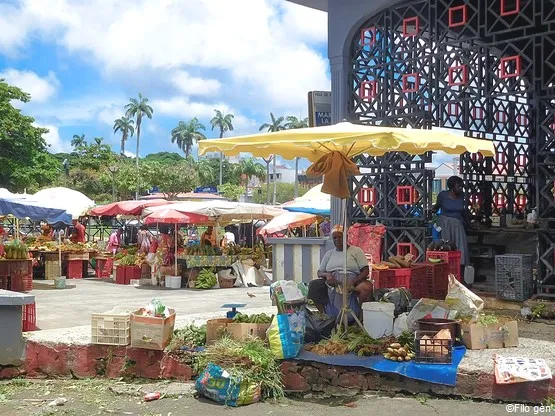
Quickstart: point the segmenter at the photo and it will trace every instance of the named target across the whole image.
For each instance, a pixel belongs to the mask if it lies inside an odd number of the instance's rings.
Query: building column
[[[350,92],[348,88],[348,81],[349,61],[348,57],[342,56],[330,58],[331,74],[331,89],[332,97],[331,105],[332,123],[334,124],[348,118],[348,98]],[[343,207],[341,199],[331,196],[331,225],[341,224],[341,215]]]

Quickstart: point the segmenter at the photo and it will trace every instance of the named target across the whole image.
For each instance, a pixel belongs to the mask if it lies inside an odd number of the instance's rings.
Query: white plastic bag
[[[448,293],[444,301],[449,305],[450,309],[454,309],[458,311],[458,318],[464,318],[469,317],[476,318],[483,308],[484,302],[482,299],[468,289],[456,279],[454,275],[450,274],[449,277]]]

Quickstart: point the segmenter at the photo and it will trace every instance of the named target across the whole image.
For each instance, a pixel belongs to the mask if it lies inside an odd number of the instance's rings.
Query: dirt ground
[[[329,416],[339,414],[348,414],[354,416],[373,414],[402,415],[413,414],[418,411],[441,415],[462,416],[468,414],[494,416],[507,415],[507,404],[476,402],[466,400],[435,399],[428,396],[394,397],[375,395],[360,395],[355,397],[327,398],[284,399],[276,403],[259,403],[239,408],[228,408],[206,400],[194,398],[192,384],[170,382],[148,383],[139,381],[128,383],[121,381],[95,379],[93,380],[15,380],[0,383],[0,416],[82,416],[105,415],[154,416],[178,416],[190,414],[199,414],[212,415],[219,413],[233,413],[245,416],[276,415]],[[144,393],[159,391],[164,395],[160,400],[149,402],[143,400]],[[50,402],[57,398],[63,398],[68,401],[62,406],[49,406]]]

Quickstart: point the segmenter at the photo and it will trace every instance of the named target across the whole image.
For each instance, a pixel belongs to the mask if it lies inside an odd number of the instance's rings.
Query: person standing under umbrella
[[[439,193],[432,211],[437,212],[441,209],[441,213],[438,217],[438,224],[441,228],[441,238],[456,244],[458,250],[461,251],[461,281],[464,274],[464,268],[470,261],[466,230],[470,225],[468,214],[465,204],[465,197],[463,193],[464,183],[460,177],[456,176],[451,176],[447,181],[448,190]]]

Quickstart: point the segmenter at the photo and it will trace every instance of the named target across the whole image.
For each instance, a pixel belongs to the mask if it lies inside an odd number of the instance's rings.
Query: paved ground
[[[90,325],[92,313],[100,313],[109,311],[116,307],[128,308],[133,311],[147,305],[153,297],[161,299],[167,306],[175,309],[178,317],[186,315],[202,313],[220,313],[224,315],[226,310],[220,307],[226,303],[240,303],[247,304],[246,308],[261,308],[271,306],[268,286],[261,288],[243,288],[200,290],[185,289],[175,290],[149,286],[141,287],[135,287],[115,284],[108,280],[86,279],[67,280],[67,289],[55,289],[52,281],[34,280],[31,294],[35,296],[37,316],[37,324],[40,329],[66,328],[75,326]],[[250,298],[247,293],[256,295]]]
[[[470,414],[477,416],[498,416],[510,414],[551,414],[555,412],[555,408],[526,407],[518,405],[435,399],[427,396],[405,397],[389,397],[377,395],[368,395],[345,398],[327,398],[285,399],[275,403],[261,403],[239,408],[228,408],[209,401],[194,398],[192,384],[168,383],[146,384],[139,382],[128,384],[121,382],[98,380],[51,380],[35,381],[17,380],[6,383],[0,383],[0,416],[81,416],[104,415],[155,416],[180,416],[190,414],[233,414],[245,416],[274,415],[290,416],[295,415],[311,416],[350,415],[354,416],[373,415],[403,416],[415,414],[462,416]],[[160,392],[165,396],[161,400],[145,403],[142,398],[146,392]],[[62,406],[47,406],[50,402],[60,397],[68,401]]]

